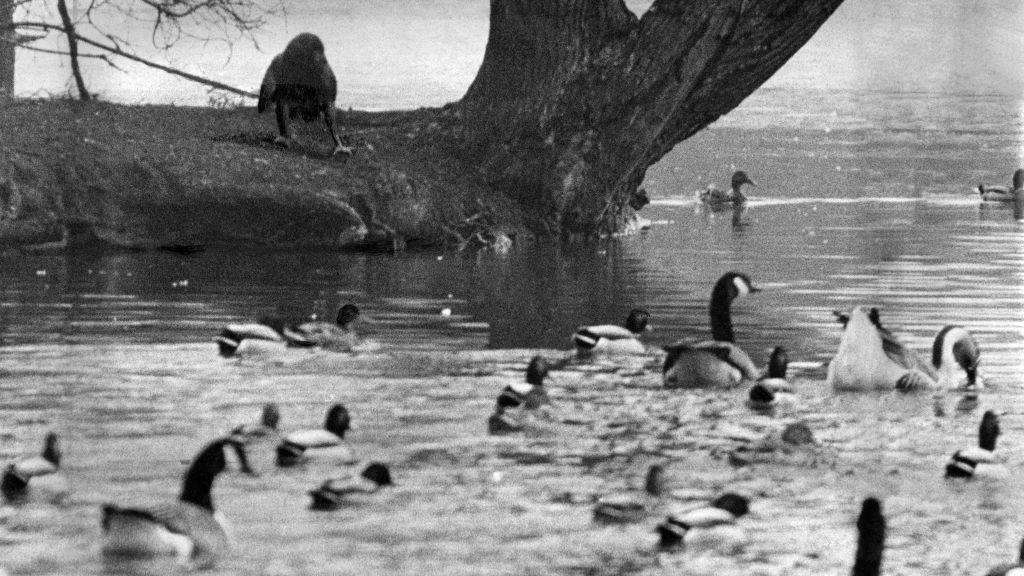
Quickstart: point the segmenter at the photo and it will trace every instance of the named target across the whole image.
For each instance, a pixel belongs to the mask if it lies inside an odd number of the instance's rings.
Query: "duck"
[[[572,335],[572,340],[576,347],[578,355],[585,356],[596,353],[617,354],[643,354],[646,350],[639,337],[647,330],[650,314],[645,310],[636,308],[631,310],[622,326],[612,324],[579,327]]]
[[[913,350],[903,345],[895,335],[881,324],[879,309],[873,307],[868,313],[861,307],[855,307],[848,315],[835,313],[840,323],[844,325],[844,332],[837,352],[829,364],[826,382],[836,390],[876,390],[893,389],[908,391],[931,388],[937,385],[937,375],[932,367],[921,359]]]
[[[977,388],[981,386],[978,376],[978,369],[980,362],[980,353],[978,344],[971,334],[963,327],[952,325],[947,325],[939,330],[933,341],[931,358],[933,366],[938,375],[939,384],[953,388],[959,388],[961,370],[966,376],[966,388]]]
[[[737,272],[727,272],[717,281],[712,291],[709,309],[713,341],[706,341],[693,344],[687,341],[680,341],[663,348],[667,353],[663,367],[663,385],[668,388],[719,387],[732,387],[744,381],[756,381],[759,376],[759,371],[745,352],[735,344],[730,311],[731,304],[734,300],[759,291],[745,274]]]
[[[702,190],[698,190],[695,194],[698,201],[706,205],[736,204],[736,205],[745,203],[746,198],[742,192],[742,185],[758,186],[755,182],[749,178],[745,171],[739,170],[732,175],[730,189],[727,191],[720,189],[713,184]]]
[[[1018,554],[1018,559],[1016,563],[1009,563],[1000,565],[993,568],[988,571],[985,576],[1020,576],[1024,575],[1024,542],[1022,540]]]
[[[950,478],[970,478],[979,473],[981,464],[992,464],[997,462],[995,451],[997,439],[1000,434],[999,417],[993,410],[987,410],[983,415],[979,429],[978,446],[959,450],[952,455],[945,469],[945,477]]]
[[[380,344],[374,341],[362,340],[357,333],[356,329],[364,320],[360,310],[355,304],[347,303],[338,310],[335,322],[313,321],[300,324],[297,329],[305,339],[326,350],[341,352],[360,352],[373,351],[379,348]]]
[[[705,506],[691,507],[671,513],[655,528],[659,536],[659,548],[667,550],[683,548],[688,544],[701,543],[719,547],[716,541],[733,546],[745,542],[745,534],[735,525],[736,520],[746,515],[749,511],[749,498],[736,493],[728,492],[716,498]]]
[[[1010,186],[1000,185],[989,185],[979,184],[975,189],[978,193],[982,201],[991,202],[1012,202],[1016,200],[1019,195],[1024,194],[1024,168],[1019,168],[1012,174],[1012,183]]]
[[[781,404],[791,404],[795,399],[792,393],[792,388],[786,379],[786,375],[788,368],[788,354],[784,347],[779,346],[774,348],[770,356],[767,373],[753,385],[749,391],[747,404],[751,409],[761,411],[770,410]]]
[[[278,435],[278,426],[280,419],[280,412],[276,403],[268,402],[263,407],[259,424],[244,424],[236,426],[230,433],[248,441]]]
[[[211,488],[218,475],[227,468],[226,448],[231,448],[237,456],[241,471],[250,473],[243,441],[229,436],[212,441],[203,448],[194,459],[185,473],[179,498],[175,501],[153,506],[126,506],[110,503],[101,506],[102,550],[105,555],[136,557],[175,556],[181,562],[197,568],[206,568],[214,565],[228,552],[229,544],[223,516],[215,509],[211,495]]]
[[[858,540],[852,576],[879,576],[883,556],[886,531],[886,522],[882,512],[881,502],[877,498],[869,497],[863,500],[861,510],[857,522]]]
[[[531,358],[526,370],[525,382],[509,384],[498,395],[494,411],[487,420],[488,434],[497,435],[516,433],[523,430],[522,422],[512,411],[533,410],[551,402],[543,385],[544,380],[550,371],[550,363],[542,356],[538,355]]]
[[[275,315],[261,317],[257,322],[228,324],[214,340],[218,346],[219,353],[222,357],[227,358],[246,355],[250,348],[254,348],[258,351],[264,348],[275,349],[289,347],[311,347],[317,344],[295,327],[286,325],[283,319]]]
[[[358,475],[350,474],[324,481],[318,488],[308,491],[311,498],[310,509],[324,511],[337,509],[344,505],[347,499],[359,494],[368,494],[373,493],[384,487],[393,485],[389,468],[385,464],[378,462],[371,462]]]
[[[67,481],[60,472],[62,455],[57,434],[50,431],[45,438],[42,452],[38,455],[23,459],[7,466],[0,481],[0,492],[6,502],[13,503],[26,503],[34,493],[38,493],[42,500],[58,503],[64,500],[68,493]]]
[[[295,431],[284,435],[276,450],[276,462],[279,467],[288,467],[298,465],[306,460],[305,452],[309,449],[333,448],[333,452],[337,453],[342,461],[351,462],[352,458],[351,452],[343,444],[345,434],[351,427],[351,421],[348,409],[343,405],[338,403],[332,405],[327,412],[323,426],[317,429]]]
[[[648,469],[645,481],[644,494],[627,493],[603,496],[596,503],[593,508],[593,518],[595,522],[606,524],[616,524],[638,522],[646,518],[663,494],[665,489],[664,472],[664,466],[660,464],[652,464]]]

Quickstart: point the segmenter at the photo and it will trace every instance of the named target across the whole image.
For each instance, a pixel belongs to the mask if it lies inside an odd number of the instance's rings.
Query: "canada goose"
[[[302,463],[305,459],[305,451],[309,449],[330,448],[336,448],[335,452],[340,451],[339,457],[343,461],[352,461],[352,455],[343,444],[345,433],[352,427],[348,409],[343,404],[334,404],[329,408],[322,427],[318,429],[302,430],[285,434],[276,451],[278,466],[285,467],[293,466]]]
[[[334,145],[332,156],[340,152],[347,155],[352,154],[352,148],[342,144],[335,131],[334,122],[337,91],[336,78],[326,59],[324,44],[318,36],[310,33],[300,33],[287,44],[284,51],[273,58],[261,83],[257,111],[261,113],[274,103],[279,134],[274,142],[288,147],[293,138],[288,125],[288,120],[300,116],[308,123],[322,116],[333,141]]]
[[[653,464],[649,468],[646,476],[644,494],[627,493],[603,496],[598,500],[593,509],[593,517],[596,522],[608,524],[628,523],[641,521],[650,514],[657,500],[664,494],[664,467],[660,464]]]
[[[938,374],[940,384],[944,384],[950,387],[958,387],[959,381],[959,369],[963,370],[967,377],[966,386],[970,388],[980,385],[977,375],[980,358],[979,347],[973,336],[962,327],[949,325],[939,330],[934,339],[932,349],[932,364]]]
[[[638,309],[632,309],[629,314],[623,326],[613,325],[601,325],[581,327],[577,329],[572,336],[578,354],[582,356],[594,353],[623,354],[641,354],[645,353],[645,348],[639,337],[647,329],[650,315],[646,310]]]
[[[979,472],[979,464],[992,464],[997,462],[995,451],[997,440],[1000,433],[999,419],[993,410],[989,410],[984,413],[979,429],[978,446],[959,450],[953,454],[945,469],[945,477],[966,478],[972,477]]]
[[[882,513],[880,500],[870,497],[863,501],[861,511],[857,521],[858,541],[852,576],[878,576],[883,558],[886,528],[886,522]]]
[[[38,455],[23,459],[7,466],[0,481],[0,491],[7,502],[16,503],[26,502],[34,492],[38,492],[43,499],[55,503],[63,500],[68,494],[67,482],[60,473],[61,458],[62,456],[57,435],[51,432],[46,435],[42,452]]]
[[[745,381],[755,381],[758,377],[758,371],[748,355],[735,344],[730,311],[731,301],[760,290],[752,285],[750,279],[742,273],[728,272],[717,281],[712,291],[709,309],[713,340],[692,344],[686,341],[680,341],[664,348],[667,353],[663,368],[663,386],[672,388],[715,387],[730,387]]]
[[[342,506],[347,498],[359,494],[372,493],[383,487],[392,485],[392,480],[388,466],[378,462],[373,462],[366,466],[360,474],[356,475],[351,474],[327,480],[319,487],[309,492],[312,499],[309,507],[314,510],[334,510]]]
[[[1009,563],[998,566],[988,571],[985,576],[1024,576],[1024,542],[1022,540],[1018,554],[1018,559],[1016,563]]]
[[[685,509],[669,514],[665,520],[655,528],[660,537],[659,546],[668,549],[681,547],[694,537],[694,532],[701,530],[713,530],[735,524],[736,520],[749,512],[749,500],[744,496],[733,493],[725,493],[714,500],[707,506]],[[735,538],[731,530],[728,533],[730,538]]]
[[[706,189],[697,191],[695,195],[698,201],[705,204],[741,204],[745,202],[746,198],[742,192],[742,185],[747,184],[754,186],[758,185],[749,178],[745,172],[741,170],[734,173],[731,178],[730,188],[728,191],[722,190],[713,185],[709,185]]]
[[[311,347],[316,344],[295,327],[287,326],[282,318],[273,315],[260,318],[257,322],[232,324],[227,325],[214,340],[218,344],[219,354],[223,357],[244,356],[253,348],[269,347],[273,349],[284,348],[289,346],[304,347]]]
[[[251,473],[246,458],[244,444],[236,438],[228,437],[213,441],[202,449],[192,462],[185,474],[178,501],[150,507],[126,507],[109,503],[102,506],[103,553],[111,555],[142,557],[174,555],[196,567],[210,567],[228,550],[228,539],[221,515],[215,511],[210,492],[215,479],[227,466],[224,448],[231,447],[237,456],[243,472]]]
[[[840,345],[828,368],[827,383],[837,390],[858,390],[889,389],[912,390],[934,387],[937,377],[932,367],[921,359],[915,352],[901,343],[889,330],[882,326],[877,308],[872,308],[869,314],[860,307],[856,307],[847,315],[837,314],[838,319],[845,327]]]
[[[975,189],[978,193],[982,201],[1011,202],[1016,200],[1017,196],[1024,194],[1024,169],[1020,168],[1013,173],[1011,186],[1001,185],[989,185],[979,184]]]

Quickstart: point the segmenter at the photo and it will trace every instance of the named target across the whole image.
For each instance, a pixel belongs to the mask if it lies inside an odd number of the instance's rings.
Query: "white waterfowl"
[[[243,444],[239,439],[228,437],[213,441],[201,450],[189,467],[184,477],[181,493],[177,501],[155,506],[140,507],[105,504],[101,507],[103,539],[102,549],[105,554],[118,556],[145,557],[172,555],[194,567],[211,567],[227,552],[229,544],[223,518],[215,509],[210,492],[215,479],[227,466],[225,449],[230,446],[237,456],[242,470],[250,473]]]
[[[828,367],[827,383],[837,390],[881,390],[890,389],[911,390],[935,387],[937,377],[931,366],[925,362],[912,350],[904,345],[888,330],[881,325],[878,310],[874,307],[868,314],[860,307],[855,307],[848,316],[837,314],[840,322],[844,324],[845,328],[838,350]]]
[[[625,493],[606,495],[600,498],[593,507],[593,518],[595,522],[607,524],[617,524],[638,522],[646,518],[659,506],[661,498],[664,492],[664,467],[660,464],[653,464],[648,469],[645,482],[644,492],[640,494],[631,492]]]
[[[665,347],[667,353],[663,368],[663,386],[673,388],[716,387],[731,387],[745,381],[756,381],[760,373],[747,354],[735,344],[730,309],[733,300],[759,291],[743,273],[730,272],[723,275],[716,283],[712,291],[709,309],[713,340],[694,344],[687,341],[681,341]]]
[[[263,354],[269,351],[276,351],[289,347],[311,347],[317,344],[296,328],[285,324],[284,320],[277,316],[267,316],[262,318],[257,322],[250,323],[228,324],[214,340],[218,344],[219,354],[226,358],[258,354]]]
[[[1014,563],[1009,563],[1000,565],[993,568],[988,571],[985,576],[1024,576],[1024,542],[1022,540],[1018,554],[1018,560]]]
[[[358,495],[374,493],[382,488],[393,484],[390,471],[386,465],[378,462],[372,462],[364,468],[362,472],[357,475],[353,473],[327,480],[316,489],[309,491],[311,498],[310,508],[314,510],[336,510]]]
[[[5,468],[0,485],[0,491],[7,502],[14,503],[26,502],[32,499],[58,503],[68,495],[68,483],[60,472],[61,460],[62,456],[57,435],[51,431],[45,437],[43,450],[40,454],[11,463]]]
[[[969,478],[979,474],[999,476],[1002,472],[1001,467],[997,465],[998,459],[995,452],[997,440],[1000,433],[999,418],[994,411],[989,410],[984,413],[979,429],[978,446],[959,450],[953,454],[945,469],[945,476],[956,478]]]
[[[318,429],[300,430],[285,434],[276,451],[278,466],[285,467],[293,466],[304,462],[307,458],[306,451],[312,449],[330,449],[331,455],[344,463],[353,461],[351,452],[344,444],[344,436],[351,426],[350,416],[346,407],[341,404],[334,404],[329,408],[322,427]]]
[[[966,387],[971,388],[981,387],[981,383],[978,377],[978,369],[980,362],[980,353],[978,345],[973,336],[962,327],[950,325],[944,327],[937,333],[933,342],[931,359],[938,376],[939,384],[953,388],[959,387],[961,380],[961,370],[966,376]]]
[[[745,531],[736,525],[736,520],[749,512],[749,498],[735,493],[725,493],[705,506],[681,508],[670,513],[662,523],[657,526],[656,530],[660,537],[659,546],[664,549],[676,549],[690,546],[733,550],[743,545],[746,541]]]
[[[771,354],[766,375],[751,387],[748,397],[747,406],[755,410],[770,410],[780,405],[786,405],[794,403],[796,399],[792,392],[792,388],[786,378],[788,367],[788,356],[786,350],[782,347],[776,347]]]
[[[632,309],[628,315],[624,325],[601,325],[581,327],[577,329],[572,336],[572,340],[576,347],[577,353],[582,356],[598,353],[617,354],[643,354],[646,350],[643,344],[640,340],[640,336],[647,330],[650,315],[647,311],[640,309]]]
[[[869,497],[863,501],[861,511],[857,521],[858,539],[854,566],[852,572],[852,576],[878,576],[882,562],[886,535],[886,522],[881,509],[881,503],[877,498]]]
[[[702,190],[695,191],[695,196],[698,201],[706,205],[741,204],[745,202],[746,198],[742,192],[743,185],[758,186],[755,182],[751,180],[743,170],[735,172],[732,176],[729,190],[723,190],[717,187],[713,184]]]
[[[1012,202],[1016,200],[1018,196],[1024,194],[1024,169],[1019,168],[1013,173],[1011,186],[1001,185],[991,185],[979,184],[975,189],[982,201],[991,202]]]

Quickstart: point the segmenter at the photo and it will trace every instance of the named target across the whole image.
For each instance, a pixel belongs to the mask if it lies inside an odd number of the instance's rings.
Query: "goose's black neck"
[[[728,282],[719,281],[715,286],[712,292],[709,308],[712,334],[714,340],[733,343],[735,341],[732,327],[730,307],[731,303],[731,296],[729,289]]]
[[[852,576],[879,576],[883,556],[886,524],[881,512],[880,504],[877,500],[869,499],[864,502],[862,510],[857,522],[859,536],[855,562],[852,572]]]
[[[56,434],[51,432],[47,435],[42,456],[46,460],[54,465],[59,468],[61,460],[61,454]]]
[[[1000,432],[998,417],[991,409],[984,414],[979,430],[979,447],[985,450],[991,451],[995,451],[998,436]]]
[[[181,501],[191,503],[211,511],[214,509],[211,496],[211,489],[216,476],[224,470],[226,464],[224,454],[225,440],[219,440],[210,444],[200,452],[193,461],[185,475],[180,496]]]

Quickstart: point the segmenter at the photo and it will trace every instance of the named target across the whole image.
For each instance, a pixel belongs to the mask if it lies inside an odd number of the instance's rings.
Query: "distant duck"
[[[297,328],[304,338],[326,350],[345,352],[364,352],[376,350],[380,347],[379,343],[361,340],[357,332],[357,327],[363,320],[360,309],[355,304],[347,303],[338,310],[335,323],[319,321],[302,323]]]
[[[945,477],[964,478],[972,477],[981,470],[979,466],[983,464],[989,465],[997,462],[995,451],[997,439],[1000,434],[999,418],[991,409],[984,413],[979,429],[978,446],[959,450],[955,452],[946,466]]]
[[[638,522],[646,518],[653,510],[664,493],[664,467],[660,464],[653,464],[649,468],[646,476],[644,494],[628,493],[602,496],[593,507],[593,518],[595,522],[607,524],[616,524]]]
[[[749,178],[745,172],[741,170],[734,173],[731,178],[730,190],[722,190],[713,185],[709,185],[706,189],[697,191],[695,195],[698,201],[707,205],[738,204],[745,204],[746,198],[742,192],[743,185],[757,186],[757,184]]]
[[[46,436],[41,454],[12,463],[7,466],[0,481],[0,491],[7,502],[14,503],[26,502],[33,496],[38,497],[33,499],[58,503],[68,495],[68,483],[60,473],[61,455],[57,434],[50,432]]]
[[[766,375],[757,381],[751,389],[748,396],[748,407],[757,410],[769,410],[781,404],[788,404],[795,401],[792,392],[792,388],[786,379],[786,375],[788,368],[788,356],[786,350],[782,347],[776,347],[771,354]]]
[[[573,334],[572,339],[576,347],[578,354],[582,356],[595,353],[622,354],[643,354],[646,350],[639,338],[647,328],[650,315],[646,310],[638,309],[632,309],[629,314],[623,326],[613,325],[600,325],[581,327]]]
[[[240,437],[246,440],[263,438],[270,436],[274,436],[278,434],[278,426],[280,419],[280,414],[278,406],[272,402],[268,402],[263,407],[259,424],[246,424],[237,426],[232,430],[232,434]]]
[[[327,480],[319,487],[309,492],[311,499],[310,508],[314,510],[335,510],[344,505],[346,501],[356,495],[373,493],[382,488],[393,484],[389,468],[380,462],[373,462],[366,466],[360,474],[356,475],[352,474]]]
[[[227,552],[229,544],[223,518],[215,509],[211,497],[211,489],[215,479],[227,466],[225,448],[233,448],[243,472],[250,472],[243,443],[237,439],[228,437],[216,440],[202,449],[190,465],[184,477],[181,493],[177,501],[149,507],[127,507],[108,503],[102,506],[103,553],[109,555],[139,557],[174,555],[180,560],[198,568],[211,567]]]
[[[713,340],[692,344],[687,341],[681,341],[665,347],[667,354],[663,367],[663,385],[670,388],[719,387],[732,387],[744,381],[756,381],[759,375],[759,371],[745,352],[736,345],[732,327],[730,307],[733,300],[759,291],[745,274],[729,271],[719,279],[713,288],[709,308]]]
[[[980,386],[977,373],[980,362],[980,354],[978,345],[973,336],[962,327],[949,325],[941,329],[937,334],[933,342],[932,351],[932,364],[938,374],[939,382],[953,388],[959,387],[961,369],[966,375],[966,387],[973,388]]]
[[[725,493],[714,500],[707,506],[685,509],[669,514],[665,520],[657,526],[656,530],[660,537],[659,546],[664,549],[676,549],[699,541],[717,548],[716,540],[730,546],[743,543],[745,536],[742,531],[735,526],[736,520],[749,512],[749,500],[744,496],[733,493]]]
[[[302,347],[311,347],[317,344],[295,327],[286,325],[283,319],[277,316],[265,316],[256,322],[250,323],[228,324],[214,340],[218,344],[219,352],[222,357],[229,358],[237,355],[243,357],[246,353],[246,348],[251,346],[259,348],[268,347],[275,350],[289,346]]]
[[[344,435],[350,429],[351,421],[347,408],[341,404],[335,404],[330,407],[325,418],[322,428],[297,431],[285,434],[276,451],[278,466],[285,467],[295,466],[305,461],[305,450],[332,448],[332,453],[337,454],[342,461],[352,461],[352,454],[344,445]]]
[[[1009,563],[1000,565],[988,571],[985,576],[1019,576],[1024,575],[1024,542],[1022,540],[1018,554],[1018,559],[1016,563]]]
[[[838,319],[845,327],[840,345],[828,368],[827,382],[836,390],[874,390],[897,389],[907,391],[934,387],[938,377],[933,368],[925,362],[912,350],[901,343],[889,330],[882,326],[878,309],[873,307],[868,313],[856,306],[849,315],[835,313]]]
[[[886,535],[886,522],[881,509],[881,503],[878,499],[870,497],[863,501],[861,511],[857,521],[858,540],[854,566],[852,572],[852,576],[879,576],[882,562]]]
[[[523,410],[532,410],[551,402],[543,385],[543,383],[549,371],[549,363],[543,356],[533,356],[527,367],[525,378],[525,382],[509,384],[498,395],[494,412],[487,420],[488,434],[497,435],[515,433],[522,431],[522,422],[515,412]]]
[[[984,201],[1005,202],[1014,202],[1019,195],[1024,194],[1024,169],[1018,169],[1013,173],[1011,186],[1001,185],[989,185],[979,184],[975,190],[979,193],[980,198]]]

